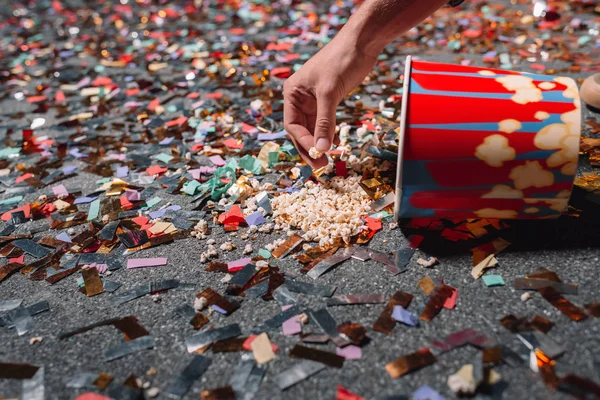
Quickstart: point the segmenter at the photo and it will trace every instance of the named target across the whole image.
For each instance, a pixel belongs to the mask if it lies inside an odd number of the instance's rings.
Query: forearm
[[[447,0],[367,0],[349,20],[340,33],[353,42],[358,49],[370,55],[378,55],[384,47],[399,36],[419,23],[449,1]]]

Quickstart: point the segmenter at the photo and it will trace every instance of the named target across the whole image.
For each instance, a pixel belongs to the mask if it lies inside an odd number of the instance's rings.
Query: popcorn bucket
[[[453,65],[417,61],[407,57],[404,87],[405,100],[403,104],[399,137],[395,211],[395,218],[423,217],[469,219],[474,218],[537,219],[558,218],[567,207],[577,169],[581,126],[581,111],[578,91],[575,81],[569,78],[531,74],[485,68]]]

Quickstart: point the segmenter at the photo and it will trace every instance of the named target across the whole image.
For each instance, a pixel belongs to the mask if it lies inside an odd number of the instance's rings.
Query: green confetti
[[[174,157],[170,155],[164,153],[160,153],[154,156],[154,158],[158,160],[164,162],[162,163],[168,164]]]
[[[201,183],[195,180],[194,180],[186,182],[183,186],[184,192],[189,195],[193,196],[201,185]]]
[[[486,275],[482,277],[482,278],[487,287],[502,286],[506,285],[503,279],[500,275]]]
[[[87,221],[91,221],[97,219],[99,215],[100,207],[100,201],[101,200],[97,199],[90,203],[90,207],[89,209]]]
[[[2,200],[0,200],[0,205],[11,205],[19,203],[23,198],[23,196],[17,195],[19,196],[15,196],[8,199]]]
[[[238,166],[236,161],[233,157],[227,161],[226,165],[217,169],[214,174],[213,178],[212,178],[201,186],[200,193],[204,194],[206,192],[210,191],[212,200],[219,200],[222,196],[234,183],[236,179],[236,174],[235,172]],[[223,179],[230,180],[226,183],[222,182]]]
[[[146,202],[146,207],[144,208],[148,208],[148,209],[156,205],[162,201],[159,197],[155,197],[147,201]]]
[[[267,259],[271,258],[271,254],[268,250],[264,249],[260,249],[257,254],[265,259]]]
[[[262,172],[262,164],[260,160],[259,161],[256,157],[249,155],[247,155],[241,158],[240,161],[239,166],[245,170],[256,175],[260,175]]]
[[[105,177],[107,178],[103,178],[97,181],[96,182],[97,185],[102,185],[113,180],[112,179],[111,177]]]
[[[8,148],[0,149],[0,159],[7,158],[12,155],[19,154],[21,149],[22,148],[16,148],[6,147]]]
[[[579,37],[578,42],[579,45],[582,46],[586,44],[592,40],[593,39],[589,36],[586,35],[584,36]]]
[[[384,210],[381,211],[370,215],[369,216],[369,217],[377,219],[384,219],[392,217],[394,215],[389,213]]]
[[[269,152],[268,155],[268,165],[271,166],[272,166],[278,163],[279,161],[279,152]]]

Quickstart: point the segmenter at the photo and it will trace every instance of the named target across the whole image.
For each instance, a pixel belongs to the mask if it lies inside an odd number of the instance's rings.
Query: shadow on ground
[[[499,230],[492,228],[489,234],[480,238],[455,242],[442,237],[440,230],[434,231],[425,229],[401,228],[406,237],[413,235],[421,235],[425,237],[418,248],[432,255],[440,257],[449,256],[467,253],[473,248],[489,242],[495,238],[501,237],[512,244],[506,251],[513,252],[552,249],[587,248],[600,246],[600,197],[575,187],[570,202],[570,215],[564,215],[558,219],[546,220],[515,220],[505,221],[506,228]],[[454,224],[445,220],[446,226],[451,229]]]

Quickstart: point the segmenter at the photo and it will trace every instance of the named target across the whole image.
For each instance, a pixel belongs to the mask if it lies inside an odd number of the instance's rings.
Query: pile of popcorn
[[[300,191],[292,193],[285,193],[272,199],[273,215],[276,224],[305,231],[303,238],[307,241],[318,242],[321,246],[333,243],[335,238],[341,238],[348,243],[352,237],[360,233],[364,228],[364,220],[360,217],[371,212],[371,200],[360,186],[360,176],[351,176],[347,178],[335,177],[329,182],[322,184],[317,184],[309,180]]]

